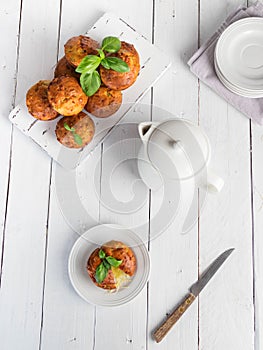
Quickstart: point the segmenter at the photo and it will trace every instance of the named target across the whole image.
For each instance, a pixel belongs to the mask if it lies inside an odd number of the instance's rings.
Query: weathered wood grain
[[[18,347],[26,349],[38,349],[41,318],[43,276],[46,236],[46,225],[49,193],[50,159],[39,151],[37,147],[19,132],[14,129],[11,165],[10,183],[5,231],[0,307],[2,317],[0,321],[1,345],[2,349],[13,349]],[[29,86],[45,76],[56,55],[58,6],[52,1],[38,3],[29,0],[25,0],[22,5],[19,55],[16,96],[14,102],[17,103],[24,95]],[[18,8],[10,8],[10,12],[14,11],[14,19],[9,23],[17,29],[19,5],[17,3]],[[10,42],[10,53],[13,53],[13,46],[16,42],[11,33]],[[8,26],[2,34],[8,36]],[[15,74],[11,74],[11,80]],[[6,51],[8,55],[8,47]]]
[[[117,350],[130,349],[188,349],[219,350],[226,349],[253,350],[261,350],[263,307],[261,300],[262,288],[262,234],[263,216],[262,129],[251,123],[196,79],[189,71],[186,61],[197,48],[198,42],[203,43],[233,9],[247,1],[223,1],[193,0],[186,2],[168,0],[126,1],[92,1],[77,0],[73,4],[70,0],[37,2],[25,0],[5,2],[0,11],[0,32],[1,40],[0,75],[2,89],[0,96],[1,113],[0,165],[0,253],[2,257],[0,300],[0,327],[1,349],[51,350],[55,349],[98,350],[106,348]],[[187,235],[180,235],[182,221],[176,221],[159,237],[149,242],[152,270],[147,288],[130,304],[111,310],[94,307],[82,301],[72,288],[67,273],[68,254],[78,235],[73,231],[79,228],[74,209],[68,218],[72,227],[68,226],[61,213],[56,196],[56,175],[63,176],[37,146],[18,131],[14,130],[12,143],[12,129],[6,118],[13,103],[19,102],[30,85],[43,78],[48,78],[47,74],[57,58],[63,55],[63,44],[69,37],[83,32],[107,10],[122,17],[174,59],[174,65],[142,101],[147,104],[152,102],[173,114],[200,123],[207,133],[212,145],[211,167],[225,179],[225,186],[218,196],[207,196],[200,218]],[[127,143],[127,137],[136,134],[134,130],[129,133],[125,126],[117,129],[78,171],[79,186],[88,185],[82,199],[87,206],[92,203],[92,221],[84,223],[87,228],[97,221],[118,223],[131,227],[146,239],[157,232],[158,224],[152,221],[158,212],[163,193],[147,191],[141,183],[132,188],[132,181],[138,176],[134,159],[117,168],[109,182],[109,166],[136,153],[136,142]],[[151,332],[165,319],[198,276],[220,252],[231,247],[237,248],[231,257],[177,324],[159,345],[153,341]],[[123,206],[132,199],[133,190],[140,191],[144,203],[136,213],[129,214],[111,210],[104,205],[114,199],[109,192],[109,183],[112,193]],[[165,114],[157,114],[149,107],[148,121],[165,118]],[[141,121],[144,116],[138,111],[133,120],[134,124]],[[98,166],[97,178],[87,170]],[[22,7],[21,34],[18,38],[21,3]],[[143,221],[146,226],[138,228]]]
[[[212,145],[212,154],[211,167],[225,179],[225,185],[220,195],[207,197],[207,202],[200,219],[200,271],[204,270],[212,259],[227,248],[235,247],[235,251],[231,257],[202,293],[200,297],[200,349],[253,349],[253,289],[251,211],[250,168],[250,150],[249,121],[201,83],[200,90],[200,123],[207,133]],[[227,14],[241,4],[239,0],[226,3],[219,1],[211,1],[202,0],[200,15],[201,26],[201,43],[216,29],[219,22],[224,20]]]
[[[140,106],[135,113],[132,112],[123,119],[124,126],[117,129],[111,135],[103,144],[101,183],[100,222],[118,223],[127,227],[131,227],[143,240],[147,242],[148,232],[148,212],[149,208],[148,199],[148,190],[139,184],[138,187],[133,187],[133,183],[138,177],[137,166],[135,158],[138,150],[138,143],[137,123],[143,120],[140,111]],[[112,309],[113,310],[97,308],[96,313],[96,322],[95,333],[96,343],[94,349],[99,350],[108,347],[115,349],[145,349],[147,332],[146,326],[147,318],[147,289],[145,288],[136,299],[130,303],[121,307]],[[138,14],[138,4],[134,4],[129,3],[129,16],[127,11],[126,13],[127,21],[151,41],[152,29],[152,1],[148,0],[140,4],[140,13],[147,14],[142,22]],[[121,203],[125,204],[133,201],[133,190],[139,195],[142,205],[138,211],[132,212],[127,212],[121,208]],[[149,93],[142,99],[141,103],[146,104],[150,104],[150,95]],[[114,197],[120,205],[117,211],[114,210]],[[150,115],[150,107],[145,106],[143,110],[149,111],[145,113],[148,119]],[[105,330],[114,336],[100,336]],[[117,163],[119,165],[111,175],[110,171],[113,170]],[[120,9],[114,7],[112,11],[118,12]],[[131,126],[125,126],[126,122],[131,124]],[[139,226],[145,224],[143,228]]]
[[[255,350],[259,350],[263,347],[262,336],[263,314],[262,292],[263,282],[263,272],[262,267],[263,263],[262,258],[263,241],[262,237],[263,217],[263,175],[262,162],[263,140],[263,132],[262,127],[252,124],[251,128],[252,156],[251,160],[252,180],[252,188],[253,222],[253,231],[254,235],[253,239],[254,267],[254,296],[255,318]]]
[[[10,165],[12,153],[12,127],[8,121],[7,117],[14,104],[14,98],[16,87],[17,64],[19,44],[19,38],[20,8],[21,6],[20,1],[16,1],[7,5],[0,13],[0,27],[1,33],[9,31],[9,36],[4,36],[1,41],[2,50],[6,54],[2,54],[0,60],[0,80],[5,83],[5,89],[2,89],[2,92],[0,96],[0,103],[1,109],[0,113],[1,117],[1,126],[2,130],[0,142],[0,176],[1,180],[0,185],[0,243],[0,285],[1,283],[2,257],[4,246],[4,242],[6,219],[6,214],[8,202],[9,182],[9,178],[11,169]]]
[[[152,261],[152,273],[149,285],[148,349],[169,349],[173,348],[184,349],[198,349],[198,324],[197,301],[188,311],[160,344],[156,344],[152,338],[152,333],[172,311],[177,303],[181,300],[193,282],[197,279],[198,263],[198,226],[196,225],[185,235],[181,235],[182,221],[177,216],[174,221],[161,236],[151,241],[150,246]],[[187,60],[197,48],[198,44],[198,1],[190,1],[186,7],[184,2],[158,1],[155,6],[155,28],[154,43],[174,57],[174,65],[167,76],[158,82],[154,89],[153,103],[178,117],[185,118],[197,123],[198,113],[198,80],[190,73],[186,64]],[[153,219],[162,195],[153,191],[151,199],[151,218]],[[150,224],[151,235],[156,229],[156,225]],[[157,120],[158,116],[154,112],[152,120]],[[166,119],[165,112],[161,118]]]

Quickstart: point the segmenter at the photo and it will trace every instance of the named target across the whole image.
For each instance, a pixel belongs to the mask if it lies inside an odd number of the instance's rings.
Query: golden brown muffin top
[[[68,76],[59,76],[61,77],[54,78],[49,85],[48,90],[48,98],[49,102],[56,111],[62,115],[66,116],[70,116],[78,114],[83,109],[89,99],[83,91],[76,78]]]
[[[102,82],[108,87],[115,90],[123,90],[131,86],[135,82],[139,72],[140,68],[140,62],[138,53],[132,44],[127,43],[122,40],[120,50],[116,53],[108,55],[111,57],[117,57],[121,59],[128,64],[130,70],[129,72],[121,73],[115,71],[111,69],[107,69],[100,65],[100,73]]]
[[[78,81],[79,80],[80,74],[76,72],[75,71],[75,70],[67,61],[65,56],[63,56],[58,62],[55,69],[54,73],[54,77],[58,77],[63,75],[67,75],[75,77]]]
[[[48,80],[40,80],[40,81],[31,87],[28,91],[26,97],[26,103],[29,113],[37,119],[45,121],[54,119],[58,116],[58,112],[53,109],[48,100],[48,88],[50,81]]]
[[[103,86],[101,86],[97,92],[88,99],[88,102],[85,107],[86,110],[97,117],[102,118],[108,117],[113,114],[118,110],[121,105],[122,101],[122,93],[121,91],[113,90],[107,87]]]
[[[75,37],[73,37],[68,40],[64,46],[65,56],[69,64],[73,66],[73,67],[77,67],[85,56],[90,55],[97,55],[97,50],[95,50],[99,48],[99,43],[89,37],[81,35]]]

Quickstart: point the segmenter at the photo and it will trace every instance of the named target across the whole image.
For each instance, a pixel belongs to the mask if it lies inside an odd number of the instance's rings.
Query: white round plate
[[[263,96],[263,92],[259,93],[260,92],[249,92],[245,90],[238,88],[225,79],[225,78],[220,71],[215,60],[214,64],[215,68],[215,71],[219,79],[226,88],[230,91],[234,93],[243,97],[250,98],[262,98]]]
[[[218,66],[223,76],[232,84],[241,89],[246,89],[251,92],[263,92],[263,18],[249,17],[238,21],[229,26],[222,34],[219,39],[216,46],[215,53]]]
[[[150,271],[150,263],[148,251],[140,238],[133,232],[118,225],[105,224],[93,227],[82,235],[75,243],[72,249],[69,257],[68,268],[69,276],[72,284],[77,293],[85,300],[90,303],[96,305],[110,307],[118,306],[129,302],[139,294],[147,282]],[[100,246],[109,241],[110,240],[115,240],[120,241],[132,248],[137,260],[137,268],[135,273],[128,285],[116,291],[112,292],[101,289],[94,284],[90,278],[86,269],[87,261],[91,253]],[[99,245],[92,243],[96,241]]]

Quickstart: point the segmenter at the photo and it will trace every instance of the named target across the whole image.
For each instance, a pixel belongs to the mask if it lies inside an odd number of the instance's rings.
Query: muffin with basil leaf
[[[103,39],[101,46],[97,51],[97,55],[91,54],[84,57],[76,69],[76,72],[81,74],[80,81],[81,86],[86,95],[90,97],[96,93],[102,84],[112,90],[116,90],[118,91],[126,89],[134,83],[139,73],[140,67],[140,62],[138,53],[132,44],[127,43],[123,41],[122,42],[116,37],[107,37]]]
[[[111,290],[115,290],[127,285],[136,271],[136,258],[134,253],[130,247],[121,242],[112,240],[106,243],[100,248],[95,249],[90,256],[87,262],[87,270],[90,277],[95,284],[99,287],[103,289]]]
[[[99,47],[99,43],[88,36],[80,35],[79,36],[73,37],[68,40],[64,46],[65,56],[67,61],[71,66],[76,67],[78,66],[83,58],[88,55],[95,55],[97,54],[97,50]]]
[[[133,45],[123,41],[122,40],[120,49],[115,53],[113,53],[109,56],[107,58],[106,64],[101,63],[100,70],[101,81],[108,87],[114,90],[123,90],[129,88],[136,80],[139,73],[140,67],[140,62],[138,53]],[[126,69],[119,64],[121,61],[125,62],[130,69]]]
[[[95,127],[94,123],[90,117],[86,114],[84,112],[80,112],[79,114],[62,118],[58,121],[55,132],[58,140],[61,144],[69,148],[81,148],[85,146],[90,143],[93,138],[95,131]]]

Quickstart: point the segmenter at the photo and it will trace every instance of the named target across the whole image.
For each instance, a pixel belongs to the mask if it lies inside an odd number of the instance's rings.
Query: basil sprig
[[[81,74],[80,79],[80,83],[83,90],[87,96],[92,96],[99,88],[101,84],[100,76],[97,70],[100,64],[105,68],[114,70],[118,72],[123,73],[128,72],[130,69],[127,63],[121,59],[117,57],[106,57],[105,52],[111,53],[115,53],[120,50],[121,44],[120,40],[116,37],[109,36],[103,39],[101,48],[97,49],[99,55],[88,55],[84,57],[76,69],[76,72]]]
[[[101,61],[100,57],[93,55],[88,55],[84,57],[81,62],[76,69],[76,72],[81,73],[92,73],[99,65]]]
[[[95,70],[91,73],[87,73],[81,74],[80,79],[81,86],[83,90],[87,96],[92,96],[99,88],[101,84],[101,80],[98,71]]]
[[[96,268],[95,277],[97,283],[102,283],[106,277],[108,273],[108,272],[111,268],[111,266],[115,267],[119,267],[121,265],[122,261],[123,260],[118,260],[111,256],[106,256],[105,252],[101,249],[100,248],[99,255],[99,256],[102,261],[98,267]]]
[[[127,63],[120,59],[121,58],[115,57],[108,57],[104,59],[103,62],[101,62],[103,66],[107,69],[111,69],[116,71],[122,73],[129,71],[129,69],[127,71],[127,67],[129,68],[127,64]],[[105,64],[106,61],[106,66]],[[109,68],[107,68],[108,66]]]
[[[83,143],[83,141],[80,135],[77,134],[75,128],[71,127],[65,122],[64,124],[64,128],[72,133],[73,137],[74,137],[74,141],[79,145],[81,146]]]
[[[120,40],[116,37],[108,36],[110,37],[105,37],[102,42],[102,50],[103,50],[110,53],[114,53],[120,50],[121,44]]]

